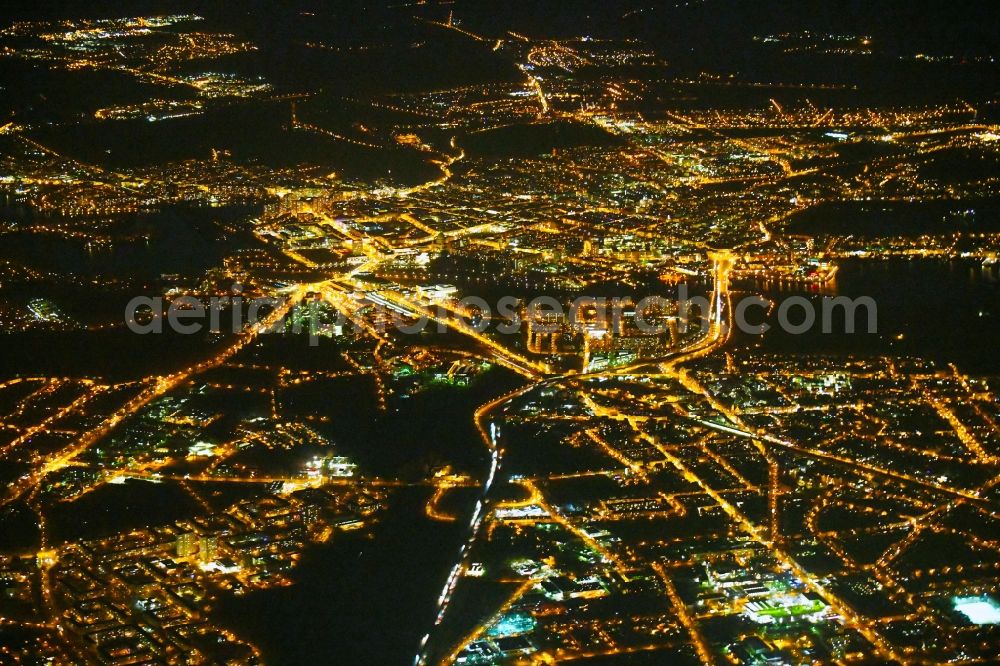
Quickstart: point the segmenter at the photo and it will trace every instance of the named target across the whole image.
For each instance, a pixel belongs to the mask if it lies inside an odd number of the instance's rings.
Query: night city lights
[[[1000,664],[1000,22],[988,0],[336,0],[74,0],[5,4],[0,25],[0,666],[466,665],[869,666]]]

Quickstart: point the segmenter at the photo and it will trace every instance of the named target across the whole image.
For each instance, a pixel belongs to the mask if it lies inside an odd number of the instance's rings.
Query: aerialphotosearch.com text
[[[476,295],[431,302],[389,300],[376,294],[359,297],[358,310],[382,333],[390,328],[403,335],[445,331],[454,326],[477,333],[492,331],[506,335],[518,333],[527,321],[534,333],[552,333],[583,328],[595,322],[604,322],[611,331],[626,325],[637,334],[655,336],[671,330],[681,334],[708,330],[713,322],[727,330],[730,326],[746,334],[760,335],[774,327],[796,336],[818,330],[823,333],[877,333],[877,305],[872,297],[826,296],[812,299],[794,295],[772,301],[755,294],[726,300],[713,295],[687,295],[686,285],[680,285],[677,299],[656,295],[641,298],[580,296],[568,301],[542,295],[529,300],[507,295],[491,303]],[[164,333],[165,327],[178,334],[221,333],[224,327],[237,334],[247,326],[257,326],[276,308],[288,304],[283,297],[262,297],[246,298],[236,295],[203,300],[189,295],[173,298],[142,296],[131,299],[125,309],[125,323],[136,334]],[[291,324],[278,320],[259,333],[287,331],[310,333],[312,344],[317,344],[316,337],[356,326],[356,322],[337,309],[323,313],[322,301],[316,294],[290,306]]]

